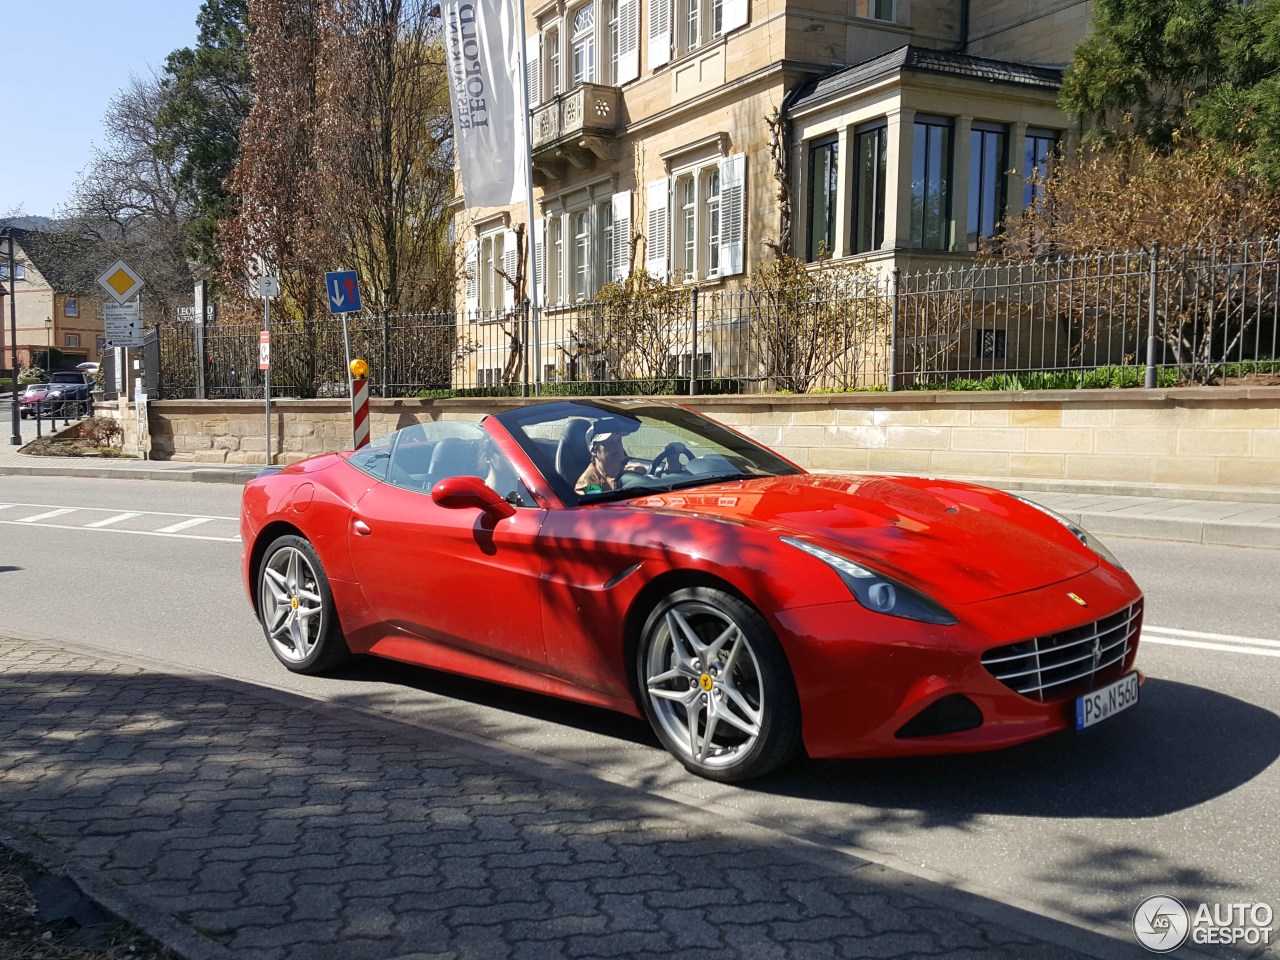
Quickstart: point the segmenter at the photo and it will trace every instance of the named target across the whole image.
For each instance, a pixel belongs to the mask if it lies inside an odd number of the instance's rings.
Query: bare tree
[[[80,248],[102,268],[121,256],[146,280],[143,297],[146,322],[173,317],[176,308],[191,302],[192,272],[182,252],[190,209],[179,197],[172,164],[158,158],[156,148],[160,139],[155,120],[165,100],[160,81],[154,74],[143,77],[135,75],[111,103],[104,122],[107,133],[106,145],[95,150],[92,161],[79,177],[62,229],[84,241]]]
[[[321,50],[322,65],[318,112],[324,148],[319,161],[333,217],[332,234],[344,262],[358,270],[367,287],[365,301],[371,308],[393,312],[453,309],[455,292],[454,249],[449,240],[450,203],[454,192],[451,114],[440,27],[433,0],[350,0],[334,7]]]

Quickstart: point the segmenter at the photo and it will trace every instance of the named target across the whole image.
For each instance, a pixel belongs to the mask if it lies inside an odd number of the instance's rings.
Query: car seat
[[[587,439],[591,424],[587,419],[573,418],[567,422],[556,450],[555,461],[555,470],[573,488],[591,460]]]
[[[484,477],[479,461],[479,450],[478,441],[447,436],[436,443],[431,458],[426,489],[430,490],[434,483],[449,477],[460,476]]]

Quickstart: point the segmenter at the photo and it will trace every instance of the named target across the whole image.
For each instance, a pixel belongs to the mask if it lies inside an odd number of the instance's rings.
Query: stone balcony
[[[573,170],[588,170],[593,168],[598,160],[614,160],[618,155],[617,133],[619,126],[619,88],[587,83],[561,94],[532,110],[532,154],[534,169],[534,182],[541,185],[564,179]]]

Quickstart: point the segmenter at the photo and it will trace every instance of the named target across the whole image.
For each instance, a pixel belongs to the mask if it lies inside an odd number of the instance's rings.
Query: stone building
[[[742,286],[782,234],[776,154],[786,155],[793,255],[914,269],[963,260],[1031,197],[1026,177],[1076,132],[1055,103],[1062,70],[1090,25],[1091,3],[1060,0],[587,0],[549,0],[526,11],[540,296],[550,330],[559,307],[590,299],[603,284],[643,265],[649,273],[714,293]],[[467,310],[499,313],[513,305],[512,289],[499,273],[516,274],[515,229],[528,218],[520,208],[462,211],[457,225],[467,253]],[[477,354],[476,383],[496,377],[503,348],[496,340]],[[775,135],[768,118],[776,114],[784,120]]]

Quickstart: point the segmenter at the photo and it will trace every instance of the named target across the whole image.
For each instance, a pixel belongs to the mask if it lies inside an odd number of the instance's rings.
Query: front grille
[[[1067,695],[1075,684],[1089,685],[1118,664],[1123,663],[1135,646],[1141,619],[1142,605],[1138,602],[1100,620],[1058,633],[993,648],[982,655],[981,661],[991,674],[1015,692],[1040,701]]]

